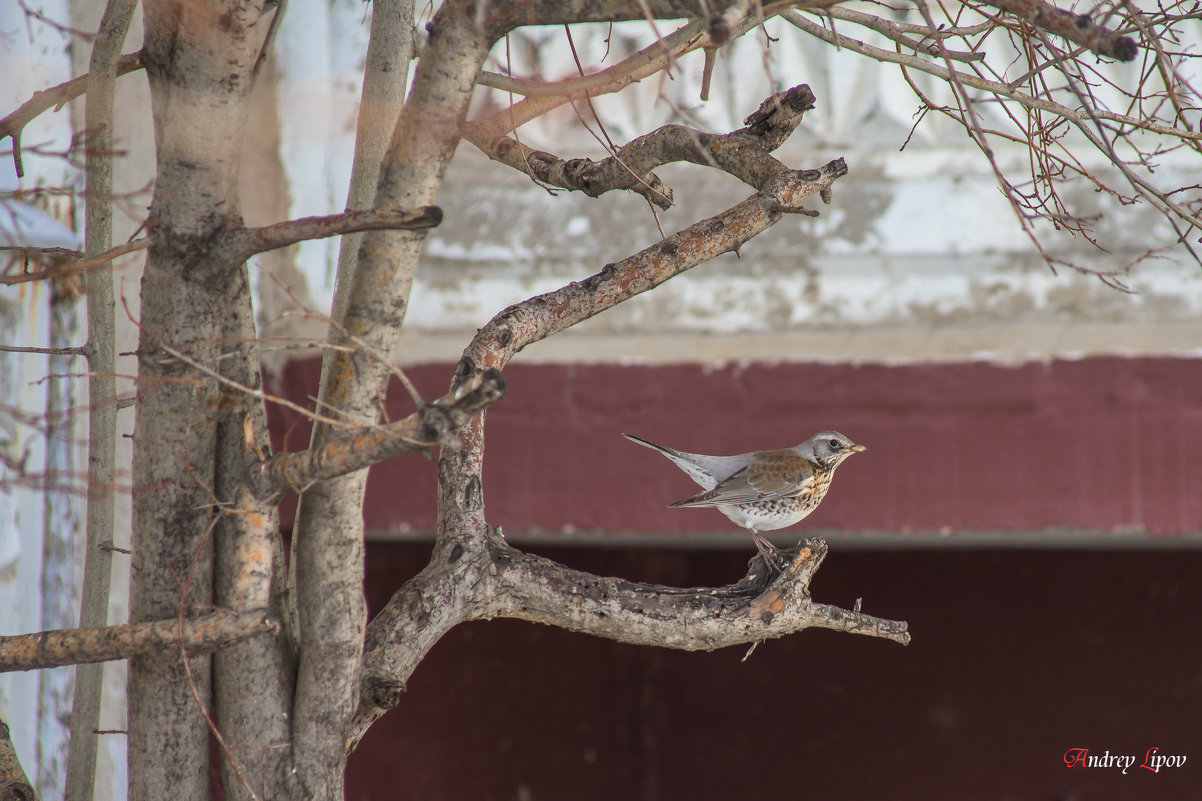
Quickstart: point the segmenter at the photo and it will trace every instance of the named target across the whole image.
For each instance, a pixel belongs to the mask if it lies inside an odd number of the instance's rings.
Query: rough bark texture
[[[731,587],[678,589],[586,574],[515,550],[488,521],[483,495],[484,409],[504,396],[502,371],[519,351],[744,243],[791,213],[814,214],[802,204],[816,194],[829,203],[832,184],[848,171],[841,158],[812,170],[792,170],[772,155],[816,101],[806,85],[770,97],[740,130],[720,136],[673,124],[636,138],[603,160],[571,159],[526,148],[511,134],[517,126],[573,98],[612,91],[663,69],[681,52],[715,48],[788,5],[823,7],[834,0],[795,4],[682,0],[446,0],[434,16],[408,101],[402,105],[412,49],[413,0],[376,0],[347,213],[246,228],[237,202],[239,162],[250,87],[280,5],[262,0],[146,0],[144,52],[117,58],[133,2],[112,0],[93,53],[92,74],[40,95],[0,121],[0,137],[11,136],[19,172],[21,128],[35,115],[89,87],[88,259],[69,268],[89,276],[93,428],[88,553],[101,558],[111,539],[112,444],[98,437],[112,427],[111,349],[104,355],[113,299],[108,272],[92,269],[110,257],[107,105],[115,75],[144,65],[152,91],[158,170],[147,229],[149,256],[142,288],[134,481],[131,624],[60,631],[0,640],[0,670],[130,657],[130,799],[209,801],[210,722],[219,747],[226,798],[341,799],[346,751],[398,698],[410,673],[445,632],[464,621],[510,616],[640,645],[706,650],[820,627],[908,642],[906,624],[814,603],[808,586],[827,549],[819,539],[799,545],[787,570],[771,577],[760,563]],[[653,171],[667,162],[684,161],[733,174],[755,190],[750,198],[576,282],[514,305],[496,315],[467,346],[446,396],[393,423],[382,419],[383,400],[425,233],[441,216],[434,202],[459,138],[541,181],[595,196],[614,189],[634,190],[665,209],[673,199]],[[246,257],[305,239],[355,233],[343,239],[331,337],[320,390],[321,418],[306,452],[269,455]],[[363,593],[363,497],[367,467],[402,451],[440,449],[438,528],[432,559],[367,626]],[[496,40],[518,26],[681,18],[690,20],[671,35],[605,71],[549,86],[479,72]],[[1137,55],[1132,39],[1036,0],[991,0],[992,5],[1101,54],[1126,60]],[[294,581],[287,583],[274,502],[292,488],[304,490],[293,543]],[[465,117],[477,82],[527,95],[511,107],[469,124]],[[11,756],[6,730],[0,732],[0,801],[33,795]],[[935,65],[927,72],[1036,107],[1044,101]],[[82,799],[91,783],[88,732],[80,732],[69,796]],[[82,680],[76,725],[94,729],[84,698],[96,693]],[[867,47],[836,35],[833,26],[804,28],[830,42]],[[87,586],[99,587],[108,561],[95,559]],[[92,589],[85,610],[104,610],[104,591]]]
[[[378,182],[380,165],[403,106],[414,45],[414,0],[378,0],[373,3],[370,36],[364,66],[364,74],[356,132],[355,152],[346,206],[349,211],[365,210],[371,207]],[[335,288],[335,300],[331,313],[332,319],[340,324],[344,318],[350,294],[344,290],[352,282],[362,237],[353,233],[341,238]]]
[[[179,660],[180,646],[195,654],[207,653],[235,641],[278,631],[279,622],[260,609],[247,611],[217,610],[198,617],[124,624],[97,629],[72,629],[52,630],[31,634],[0,637],[0,672],[36,669],[123,659],[145,654],[167,652]]]
[[[223,785],[227,799],[280,798],[288,785],[290,717],[295,671],[294,644],[290,636],[251,638],[213,655],[213,685],[217,727],[228,746],[221,758]],[[265,407],[254,395],[236,394],[224,409],[218,426],[215,492],[226,508],[215,529],[214,593],[217,604],[241,612],[265,608],[274,620],[287,620],[283,544],[280,539],[276,505],[255,502],[244,489],[245,466],[269,451]],[[242,385],[259,389],[262,383],[247,269],[240,265],[232,277],[239,296],[225,320],[225,338],[229,343],[227,376]]]
[[[246,478],[256,496],[269,502],[288,491],[302,490],[314,483],[356,471],[402,453],[427,449],[446,442],[453,442],[454,432],[468,422],[470,418],[501,398],[505,390],[504,379],[497,370],[485,370],[472,386],[427,405],[400,421],[330,439],[324,444],[301,452],[277,454],[267,461],[253,466]]]
[[[293,760],[303,792],[317,799],[341,798],[345,734],[358,703],[366,605],[363,595],[363,548],[361,506],[367,474],[361,471],[319,485],[302,496],[294,542],[297,599],[301,644],[293,730]],[[480,29],[475,3],[451,1],[440,8],[431,24],[426,53],[417,70],[412,95],[406,104],[382,164],[375,201],[377,209],[431,205],[455,146],[476,78],[491,43]],[[368,353],[390,353],[399,337],[424,233],[373,231],[364,236],[347,299],[344,332],[359,339],[370,351],[334,351],[324,372],[321,402],[341,410],[349,419],[371,424],[378,420],[389,368]],[[323,445],[328,434],[323,426],[314,427],[313,445]]]
[[[36,801],[36,794],[19,762],[11,739],[9,727],[4,721],[0,720],[0,801]]]
[[[250,301],[243,282],[228,280],[239,264],[209,264],[210,248],[228,231],[241,227],[237,179],[246,104],[262,34],[257,25],[262,11],[256,4],[231,2],[213,7],[176,0],[153,0],[145,4],[145,62],[150,85],[155,132],[157,177],[148,227],[152,239],[142,285],[139,387],[135,429],[134,498],[130,616],[133,622],[171,618],[182,610],[211,603],[213,582],[212,544],[218,439],[217,421],[226,400],[216,380],[172,357],[159,346],[161,342],[218,371],[229,369],[239,350],[224,343],[230,313]],[[208,801],[208,727],[199,705],[210,706],[209,658],[193,657],[186,671],[178,653],[168,650],[132,659],[129,674],[129,731],[130,798],[135,801],[172,797],[181,801]]]

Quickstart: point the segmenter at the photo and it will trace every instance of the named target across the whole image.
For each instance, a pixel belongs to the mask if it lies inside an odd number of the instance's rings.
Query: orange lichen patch
[[[768,590],[758,597],[752,606],[752,614],[757,617],[769,612],[776,614],[785,610],[785,602],[784,598],[780,592],[776,590]]]

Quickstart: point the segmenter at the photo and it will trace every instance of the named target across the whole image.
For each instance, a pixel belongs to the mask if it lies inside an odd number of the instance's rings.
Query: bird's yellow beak
[[[856,453],[865,452],[869,451],[869,448],[863,445],[855,444],[850,449],[851,451]]]

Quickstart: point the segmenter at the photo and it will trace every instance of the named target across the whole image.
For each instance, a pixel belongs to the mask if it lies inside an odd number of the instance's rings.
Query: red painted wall
[[[726,453],[796,444],[819,429],[835,428],[872,449],[844,464],[824,505],[799,527],[861,530],[956,529],[1126,528],[1170,535],[1202,528],[1202,360],[1097,358],[1010,367],[985,364],[878,366],[798,364],[711,368],[693,365],[638,367],[582,365],[511,366],[506,372],[509,395],[488,413],[485,489],[490,519],[512,533],[531,529],[689,532],[730,529],[726,519],[713,510],[668,510],[666,503],[693,493],[693,484],[666,460],[621,438],[623,430],[689,451]],[[366,521],[373,530],[432,529],[434,519],[435,465],[410,454],[374,468],[369,488]],[[316,394],[318,363],[294,362],[278,380],[276,390],[296,400]],[[296,449],[308,443],[308,427],[292,412],[276,409],[272,416],[277,442]],[[447,391],[449,364],[408,370],[425,398]],[[411,411],[403,391],[390,392],[390,413],[398,417]]]

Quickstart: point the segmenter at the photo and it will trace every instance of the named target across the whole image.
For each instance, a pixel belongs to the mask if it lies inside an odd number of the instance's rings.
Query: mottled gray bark
[[[346,731],[358,703],[366,605],[363,595],[363,529],[361,508],[367,472],[359,471],[315,486],[301,497],[294,539],[297,604],[301,645],[293,728],[293,759],[303,791],[314,799],[341,799]],[[455,146],[475,81],[491,43],[478,26],[475,3],[451,1],[441,7],[430,27],[430,37],[416,74],[414,86],[381,164],[374,204],[376,208],[413,207],[432,204]],[[354,420],[369,424],[379,419],[390,368],[370,353],[390,354],[398,340],[424,236],[422,231],[374,231],[364,235],[347,293],[341,329],[364,344],[366,349],[330,352],[320,395],[321,402]],[[312,444],[321,446],[330,432],[319,424],[314,429]]]
[[[217,727],[228,746],[221,754],[223,785],[228,801],[285,798],[290,776],[290,717],[295,675],[294,644],[290,637],[260,637],[244,641],[213,654],[213,685]],[[244,489],[246,466],[270,450],[264,404],[253,395],[234,392],[218,423],[215,493],[227,506],[215,529],[214,598],[219,605],[242,613],[264,608],[275,620],[286,620],[287,604],[283,544],[280,539],[277,508],[273,505],[248,503]],[[240,384],[259,390],[262,383],[247,269],[240,265],[230,278],[238,295],[224,321],[224,336],[229,345],[226,376]]]
[[[215,7],[178,0],[148,0],[144,5],[145,37],[144,58],[150,86],[156,145],[156,184],[147,228],[152,239],[143,280],[139,346],[140,364],[135,430],[133,538],[130,611],[131,621],[164,619],[212,602],[218,427],[226,396],[216,379],[169,355],[164,344],[215,370],[254,371],[236,363],[245,353],[226,341],[231,317],[244,320],[251,313],[244,281],[230,279],[240,264],[211,264],[210,246],[241,225],[237,179],[248,96],[263,34],[258,3],[228,2]],[[186,665],[178,652],[169,651],[132,658],[129,673],[130,801],[171,798],[181,801],[209,801],[208,728],[204,715],[211,703],[209,657],[192,657]]]
[[[37,797],[17,757],[8,726],[4,721],[0,719],[0,801],[37,801]]]

